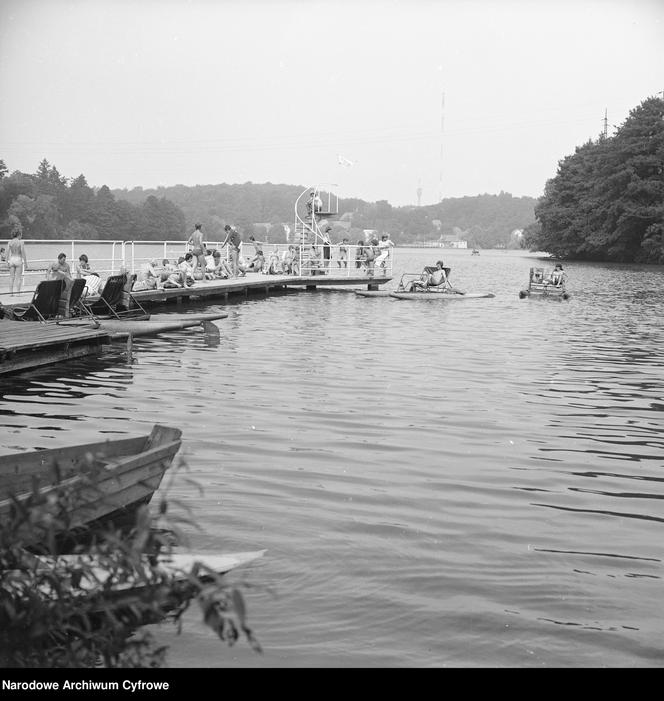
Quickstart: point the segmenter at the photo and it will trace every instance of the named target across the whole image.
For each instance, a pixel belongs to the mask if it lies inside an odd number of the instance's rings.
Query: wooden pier
[[[83,321],[77,324],[66,322],[62,324],[0,320],[0,376],[100,352],[110,341],[147,333],[151,326],[155,334],[159,324],[150,324],[139,334],[130,321],[112,321],[105,325],[103,319],[99,328]],[[266,275],[256,273],[228,280],[198,281],[193,287],[138,291],[131,293],[143,307],[157,307],[172,304],[184,305],[216,300],[227,302],[230,296],[247,297],[251,294],[269,295],[276,292],[285,292],[288,288],[314,290],[320,287],[351,286],[365,286],[369,290],[377,290],[379,286],[390,281],[392,277],[383,277],[319,275],[312,276]],[[29,291],[3,300],[4,309],[9,311],[15,306],[28,306],[34,293]],[[197,325],[200,321],[187,320],[186,326]],[[228,315],[223,314],[216,317],[221,318]]]
[[[44,324],[37,322],[21,322],[0,320],[0,374],[7,374],[84,356],[100,352],[103,344],[110,342],[109,331],[89,325],[85,326],[62,324]]]
[[[385,276],[369,277],[365,275],[352,276],[331,274],[308,276],[276,275],[266,275],[259,273],[249,273],[245,276],[226,280],[197,281],[193,287],[147,290],[132,292],[132,296],[144,307],[186,303],[187,301],[198,302],[209,300],[221,300],[225,302],[232,296],[242,296],[247,297],[251,294],[262,294],[266,296],[273,292],[283,292],[290,288],[298,289],[315,290],[319,287],[354,286],[366,286],[366,290],[375,290],[393,278]],[[2,299],[5,309],[10,310],[15,306],[27,306],[32,298],[32,291],[13,297],[6,297]]]

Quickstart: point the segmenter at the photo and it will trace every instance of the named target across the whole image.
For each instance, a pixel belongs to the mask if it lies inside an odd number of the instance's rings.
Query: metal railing
[[[49,268],[57,259],[59,253],[65,252],[74,277],[79,256],[84,253],[88,256],[91,270],[99,274],[102,279],[122,271],[138,274],[145,264],[156,259],[160,266],[164,258],[176,265],[190,248],[186,241],[112,241],[90,240],[24,240],[28,261],[28,268],[22,271],[21,292],[32,292],[40,281],[48,277]],[[306,276],[350,277],[367,276],[383,277],[392,275],[394,252],[392,248],[384,261],[367,261],[363,255],[364,247],[354,244],[330,243],[329,248],[329,257],[325,257],[324,245],[321,238],[306,249],[300,243],[261,243],[262,260],[258,259],[252,242],[242,242],[240,249],[240,268],[252,272]],[[220,250],[226,261],[230,261],[229,249],[221,250],[222,241],[209,241],[205,244],[210,251]],[[8,280],[8,268],[6,262],[0,262],[0,281]],[[0,282],[0,296],[9,294],[8,285]],[[284,269],[285,262],[290,271]],[[253,260],[255,265],[248,269]]]

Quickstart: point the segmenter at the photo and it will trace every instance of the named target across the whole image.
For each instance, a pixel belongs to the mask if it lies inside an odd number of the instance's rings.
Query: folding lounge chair
[[[57,322],[59,314],[59,306],[61,297],[66,283],[63,279],[41,281],[36,287],[31,303],[26,307],[14,307],[12,311],[13,317],[18,320],[27,321],[38,321],[42,323],[53,322]]]
[[[136,275],[128,277],[126,273],[110,276],[103,287],[99,299],[89,304],[81,300],[83,305],[91,315],[96,316],[101,315],[118,319],[127,318],[138,318],[149,319],[149,315],[145,310],[131,294],[130,290]]]

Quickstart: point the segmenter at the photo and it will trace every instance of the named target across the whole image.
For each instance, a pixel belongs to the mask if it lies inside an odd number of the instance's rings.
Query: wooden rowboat
[[[41,502],[56,518],[53,523],[56,536],[62,531],[89,527],[110,519],[117,527],[131,517],[139,505],[149,502],[181,445],[181,433],[179,429],[155,425],[149,435],[93,443],[63,448],[40,450],[0,456],[0,520],[6,522],[24,506]],[[66,505],[53,499],[57,493],[67,493]]]

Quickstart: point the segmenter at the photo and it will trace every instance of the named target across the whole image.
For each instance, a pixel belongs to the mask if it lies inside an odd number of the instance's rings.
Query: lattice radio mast
[[[445,94],[443,90],[441,98],[441,122],[440,145],[440,160],[439,183],[439,201],[443,201],[443,145],[444,123]]]
[[[608,136],[608,117],[607,108],[605,108],[605,113],[603,123],[604,124],[603,135],[603,136],[605,140]]]

